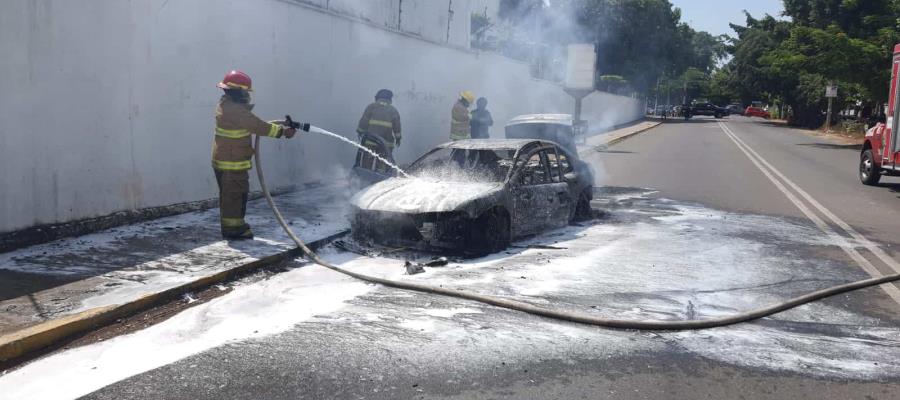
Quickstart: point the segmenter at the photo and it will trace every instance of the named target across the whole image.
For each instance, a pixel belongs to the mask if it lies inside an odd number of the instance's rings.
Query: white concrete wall
[[[335,12],[368,21],[376,25],[398,30],[424,38],[428,40],[460,47],[468,48],[470,41],[470,17],[473,12],[485,13],[492,19],[496,17],[499,6],[499,0],[292,0],[299,2],[309,4]]]
[[[0,19],[0,81],[4,94],[0,102],[0,233],[39,224],[69,221],[120,211],[216,197],[215,183],[209,164],[214,108],[221,92],[214,85],[229,68],[241,68],[254,78],[256,114],[271,120],[287,114],[352,138],[359,115],[379,88],[392,88],[404,125],[404,141],[396,156],[407,162],[448,137],[450,109],[460,90],[469,89],[487,97],[498,125],[491,134],[502,136],[502,121],[519,113],[569,111],[572,101],[554,84],[530,79],[527,66],[492,54],[477,54],[424,41],[325,13],[287,1],[265,0],[120,1],[6,0]],[[354,156],[354,150],[329,138],[305,135],[293,140],[264,140],[264,158],[272,185],[285,185],[342,175]],[[641,104],[636,100],[596,93],[587,99],[585,113],[599,118],[592,125],[621,123],[641,116]]]

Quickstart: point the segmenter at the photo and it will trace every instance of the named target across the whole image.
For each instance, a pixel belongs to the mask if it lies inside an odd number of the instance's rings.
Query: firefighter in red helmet
[[[220,220],[222,236],[227,239],[253,239],[253,232],[244,219],[249,190],[249,172],[254,151],[252,145],[252,135],[256,135],[277,138],[293,138],[297,129],[282,125],[281,121],[265,122],[252,113],[253,106],[250,95],[252,84],[250,77],[243,72],[234,70],[228,73],[217,86],[225,91],[220,99],[215,114],[215,134],[212,153],[212,164],[219,190]]]

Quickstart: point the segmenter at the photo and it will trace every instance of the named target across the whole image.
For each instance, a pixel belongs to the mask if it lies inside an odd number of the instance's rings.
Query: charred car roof
[[[466,150],[517,150],[530,144],[537,143],[549,145],[556,144],[547,140],[529,139],[467,139],[444,143],[438,148],[468,149]]]

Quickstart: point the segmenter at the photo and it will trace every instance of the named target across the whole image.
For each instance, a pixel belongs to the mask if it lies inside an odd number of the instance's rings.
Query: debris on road
[[[408,275],[412,275],[421,273],[425,272],[423,266],[423,264],[419,263],[413,263],[409,261],[405,261],[405,265],[406,272]]]
[[[512,246],[510,247],[517,248],[531,249],[550,250],[566,250],[569,248],[549,245],[531,244],[532,245],[520,246]]]
[[[424,266],[433,267],[440,267],[448,265],[449,261],[447,257],[436,257],[429,261],[424,263]]]
[[[424,272],[424,267],[442,267],[448,265],[449,261],[447,257],[442,256],[440,257],[435,257],[428,261],[424,262],[412,262],[407,260],[404,265],[406,269],[408,275],[412,275]]]

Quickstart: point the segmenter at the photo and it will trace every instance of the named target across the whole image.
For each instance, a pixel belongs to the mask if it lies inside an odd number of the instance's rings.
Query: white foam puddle
[[[522,363],[538,359],[598,359],[634,353],[681,351],[740,367],[799,373],[838,379],[878,379],[900,376],[900,328],[884,326],[885,322],[833,303],[818,302],[776,315],[772,320],[710,330],[646,335],[557,322],[458,300],[434,301],[441,306],[369,307],[363,302],[345,309],[346,302],[376,288],[313,265],[277,275],[268,280],[240,286],[230,294],[185,311],[154,327],[104,342],[51,355],[0,377],[4,399],[72,399],[126,378],[223,344],[282,332],[317,315],[341,312],[341,318],[326,321],[369,330],[369,339],[397,328],[438,344],[421,346],[419,356],[435,364],[481,366],[501,362]],[[612,317],[640,319],[697,319],[729,314],[774,303],[804,292],[855,279],[864,274],[849,261],[817,260],[793,253],[799,249],[823,250],[831,245],[812,229],[778,218],[729,214],[698,207],[673,206],[672,214],[635,223],[568,227],[519,244],[551,244],[568,250],[527,249],[427,270],[423,275],[403,276],[402,260],[330,254],[328,258],[361,272],[521,299],[550,307],[568,307]],[[379,292],[379,303],[403,298],[404,304],[420,294],[392,291]],[[872,296],[874,292],[863,291],[846,296]]]
[[[435,321],[430,319],[420,319],[418,320],[407,320],[400,323],[399,326],[403,328],[416,331],[429,332],[433,332],[435,329]]]
[[[371,291],[375,287],[315,265],[311,265],[279,274],[271,279],[237,287],[232,293],[186,310],[163,322],[143,330],[106,341],[58,353],[33,362],[0,378],[4,399],[67,399],[76,398],[137,374],[172,363],[194,354],[231,342],[284,332],[300,322],[322,314],[333,312],[345,306],[347,300]],[[387,268],[375,260],[343,255],[331,258],[333,262],[342,262],[344,266],[369,274],[384,275],[385,270],[399,277],[402,273],[401,268]]]
[[[427,309],[423,310],[423,313],[432,316],[440,317],[445,318],[450,318],[458,314],[479,314],[483,312],[477,309],[471,308],[453,308],[451,309]]]

